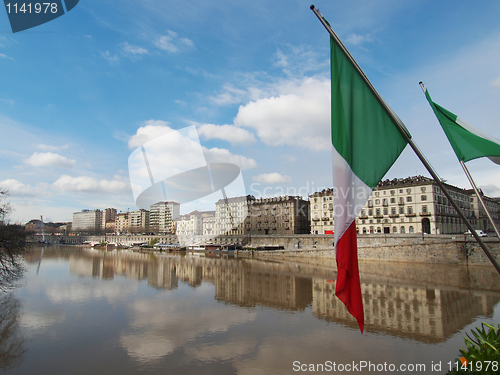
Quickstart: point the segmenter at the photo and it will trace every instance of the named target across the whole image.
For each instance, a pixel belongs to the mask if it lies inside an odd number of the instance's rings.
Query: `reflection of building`
[[[462,221],[439,187],[432,179],[421,176],[416,176],[403,179],[386,180],[379,183],[372,193],[356,220],[357,233],[429,233],[434,234],[463,233],[466,229]],[[327,234],[333,232],[333,199],[334,193],[333,189],[327,189],[310,195],[311,215],[311,234]],[[465,215],[473,225],[477,225],[477,217],[481,217],[473,198],[469,191],[451,185],[445,184],[449,193]],[[500,206],[494,199],[488,199],[489,203],[498,217]]]
[[[170,290],[178,288],[178,279],[176,273],[176,265],[166,259],[160,258],[154,263],[149,267],[148,278],[148,285],[161,289],[166,289]]]
[[[365,318],[365,328],[369,330],[385,331],[398,336],[409,336],[423,340],[439,342],[447,338],[457,331],[471,322],[476,315],[489,315],[493,313],[493,307],[499,299],[483,294],[475,294],[468,291],[431,289],[421,287],[386,284],[377,282],[369,283],[362,282],[361,287],[363,299]],[[335,295],[335,280],[313,279],[313,313],[320,318],[333,321],[343,321],[350,324],[356,325],[354,318],[349,314],[345,306]]]
[[[242,306],[253,306],[260,304],[280,309],[291,310],[303,310],[312,302],[312,283],[310,278],[305,278],[284,274],[264,272],[255,272],[255,270],[243,268],[225,268],[221,267],[216,270],[213,281],[215,285],[215,298],[221,300]]]
[[[358,327],[356,323],[343,304],[335,295],[335,270],[325,264],[321,266],[285,264],[255,261],[197,257],[151,256],[150,254],[110,252],[87,249],[78,252],[72,248],[70,254],[70,272],[81,276],[109,278],[119,275],[135,280],[147,280],[148,285],[165,290],[177,289],[179,281],[196,287],[208,282],[214,284],[215,300],[250,308],[259,305],[287,311],[302,311],[312,305],[312,312],[317,318]],[[475,320],[478,315],[491,316],[495,305],[500,299],[500,288],[497,281],[498,275],[492,270],[481,267],[464,269],[456,272],[445,272],[451,269],[435,265],[431,269],[409,265],[399,267],[374,264],[370,266],[369,277],[361,277],[366,329],[422,341],[441,342]],[[46,252],[44,257],[51,256]]]

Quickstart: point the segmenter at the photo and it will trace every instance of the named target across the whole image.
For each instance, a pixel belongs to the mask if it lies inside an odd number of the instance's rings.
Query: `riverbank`
[[[489,265],[490,261],[476,242],[472,237],[462,235],[382,234],[358,235],[358,256],[359,260],[407,263],[481,265]],[[285,236],[222,236],[210,239],[210,243],[221,245],[238,244],[245,250],[234,252],[237,256],[300,261],[315,264],[331,260],[335,258],[332,235],[289,235]],[[132,246],[139,250],[138,244],[148,243],[153,239],[157,239],[161,243],[178,243],[176,236],[155,236],[135,235],[128,236],[46,236],[47,240],[52,243],[81,244],[86,241],[94,243],[100,243],[104,242]],[[500,261],[500,243],[497,237],[485,237],[484,240],[493,256]],[[280,250],[256,250],[264,248],[274,249],[280,248]]]

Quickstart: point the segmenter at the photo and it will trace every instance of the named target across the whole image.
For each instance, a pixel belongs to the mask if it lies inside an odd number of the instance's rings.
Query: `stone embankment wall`
[[[491,264],[481,248],[471,236],[455,235],[389,234],[358,235],[358,256],[360,260],[423,263],[454,264]],[[254,256],[278,259],[294,259],[307,258],[311,264],[334,259],[335,255],[333,245],[334,239],[332,235],[295,235],[271,236],[258,235],[254,236],[223,236],[209,240],[213,243],[220,244],[240,244],[251,248],[283,246],[284,250],[253,251]],[[111,242],[123,244],[145,243],[154,238],[158,238],[159,242],[176,243],[176,236],[154,236],[136,235],[134,236],[73,236],[45,236],[52,243],[67,243],[80,244],[85,241],[98,242]],[[494,257],[500,262],[500,241],[495,237],[485,237],[484,240]]]
[[[459,264],[490,265],[489,261],[482,249],[472,237],[461,235],[454,236],[450,235],[390,235],[380,234],[376,235],[358,235],[358,259],[372,261],[450,264]],[[261,238],[252,238],[252,245],[259,246],[282,245],[286,249],[262,252],[258,252],[259,257],[279,259],[291,259],[307,258],[309,264],[320,264],[324,261],[334,259],[333,236],[324,236],[312,235],[307,237],[295,236],[282,237],[279,242],[278,238],[270,239],[268,235]],[[482,238],[496,260],[500,263],[500,243],[497,238]]]

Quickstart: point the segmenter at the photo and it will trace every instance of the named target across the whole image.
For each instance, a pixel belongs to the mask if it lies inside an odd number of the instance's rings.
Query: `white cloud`
[[[125,54],[130,55],[141,55],[150,53],[148,51],[148,50],[139,46],[128,44],[130,43],[126,42],[121,44],[122,50]]]
[[[35,146],[36,148],[41,150],[44,151],[54,151],[66,149],[70,146],[68,145],[55,146],[43,144],[40,143]]]
[[[257,100],[240,107],[234,122],[235,126],[247,127],[255,129],[259,138],[266,144],[272,146],[290,145],[313,150],[327,150],[331,148],[330,127],[330,83],[329,79],[311,78],[305,78],[300,81],[292,81],[279,88],[280,95]]]
[[[286,175],[282,175],[276,172],[272,172],[274,173],[261,174],[253,177],[253,180],[257,182],[268,184],[273,184],[288,183],[292,182],[292,178],[291,177]]]
[[[51,152],[47,152],[41,153],[36,152],[26,160],[27,164],[38,167],[53,167],[70,168],[74,166],[76,161],[72,159],[68,159],[67,157],[57,154]]]
[[[1,53],[0,54],[0,58],[8,59],[13,60],[14,60],[13,58],[5,54]]]
[[[17,180],[13,179],[8,179],[0,182],[0,187],[7,189],[11,197],[18,197],[35,196],[45,191],[48,185],[43,183],[40,184],[35,187],[28,184],[25,184]]]
[[[495,78],[490,81],[490,85],[494,87],[500,88],[500,77],[497,77]]]
[[[151,140],[171,131],[173,130],[169,127],[169,123],[164,121],[158,120],[148,120],[143,123],[143,126],[137,129],[136,134],[129,138],[128,145],[130,149],[141,146],[145,143]]]
[[[370,42],[373,40],[372,36],[369,34],[362,35],[356,34],[352,34],[348,36],[346,40],[346,44],[356,45],[360,45],[365,43]]]
[[[215,148],[209,149],[203,146],[203,149],[207,162],[218,163],[232,163],[237,165],[243,170],[254,168],[257,166],[257,162],[253,159],[245,157],[246,156],[232,154],[229,150],[225,149]]]
[[[118,55],[114,54],[113,55],[110,51],[106,50],[105,52],[101,52],[101,56],[111,64],[115,64],[119,62],[120,59]]]
[[[250,132],[248,130],[231,125],[224,125],[204,124],[197,127],[198,134],[203,137],[207,139],[219,139],[227,141],[233,144],[248,144],[256,142],[254,135]]]
[[[181,51],[181,49],[187,48],[191,48],[195,45],[190,39],[186,38],[180,38],[176,32],[168,30],[166,35],[161,36],[157,38],[155,42],[155,46],[161,49],[171,53],[177,53]]]
[[[232,85],[225,85],[223,88],[223,92],[216,96],[210,98],[215,104],[220,105],[226,105],[240,103],[248,95],[247,91],[233,87]]]
[[[63,191],[86,192],[93,192],[112,193],[129,190],[130,188],[130,182],[126,179],[116,176],[115,176],[113,180],[98,179],[93,177],[84,176],[76,177],[72,177],[67,175],[63,175],[51,185],[57,190]]]

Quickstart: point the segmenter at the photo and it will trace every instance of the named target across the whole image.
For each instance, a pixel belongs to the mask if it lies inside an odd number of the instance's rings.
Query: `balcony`
[[[389,217],[392,218],[397,218],[401,215],[397,214],[390,214]]]
[[[323,217],[322,220],[324,221],[328,221],[331,219],[327,217]]]
[[[431,216],[431,212],[420,212],[419,215],[422,216]]]
[[[320,218],[313,218],[312,221],[320,221]]]
[[[379,219],[380,219],[384,217],[384,216],[380,214],[378,216],[377,214],[372,217]]]
[[[404,206],[405,204],[405,202],[403,201],[401,201],[397,204],[400,206]]]
[[[415,217],[416,215],[416,213],[408,213],[404,215],[407,217]]]
[[[360,215],[359,218],[362,219],[368,219],[368,216],[366,215]]]

